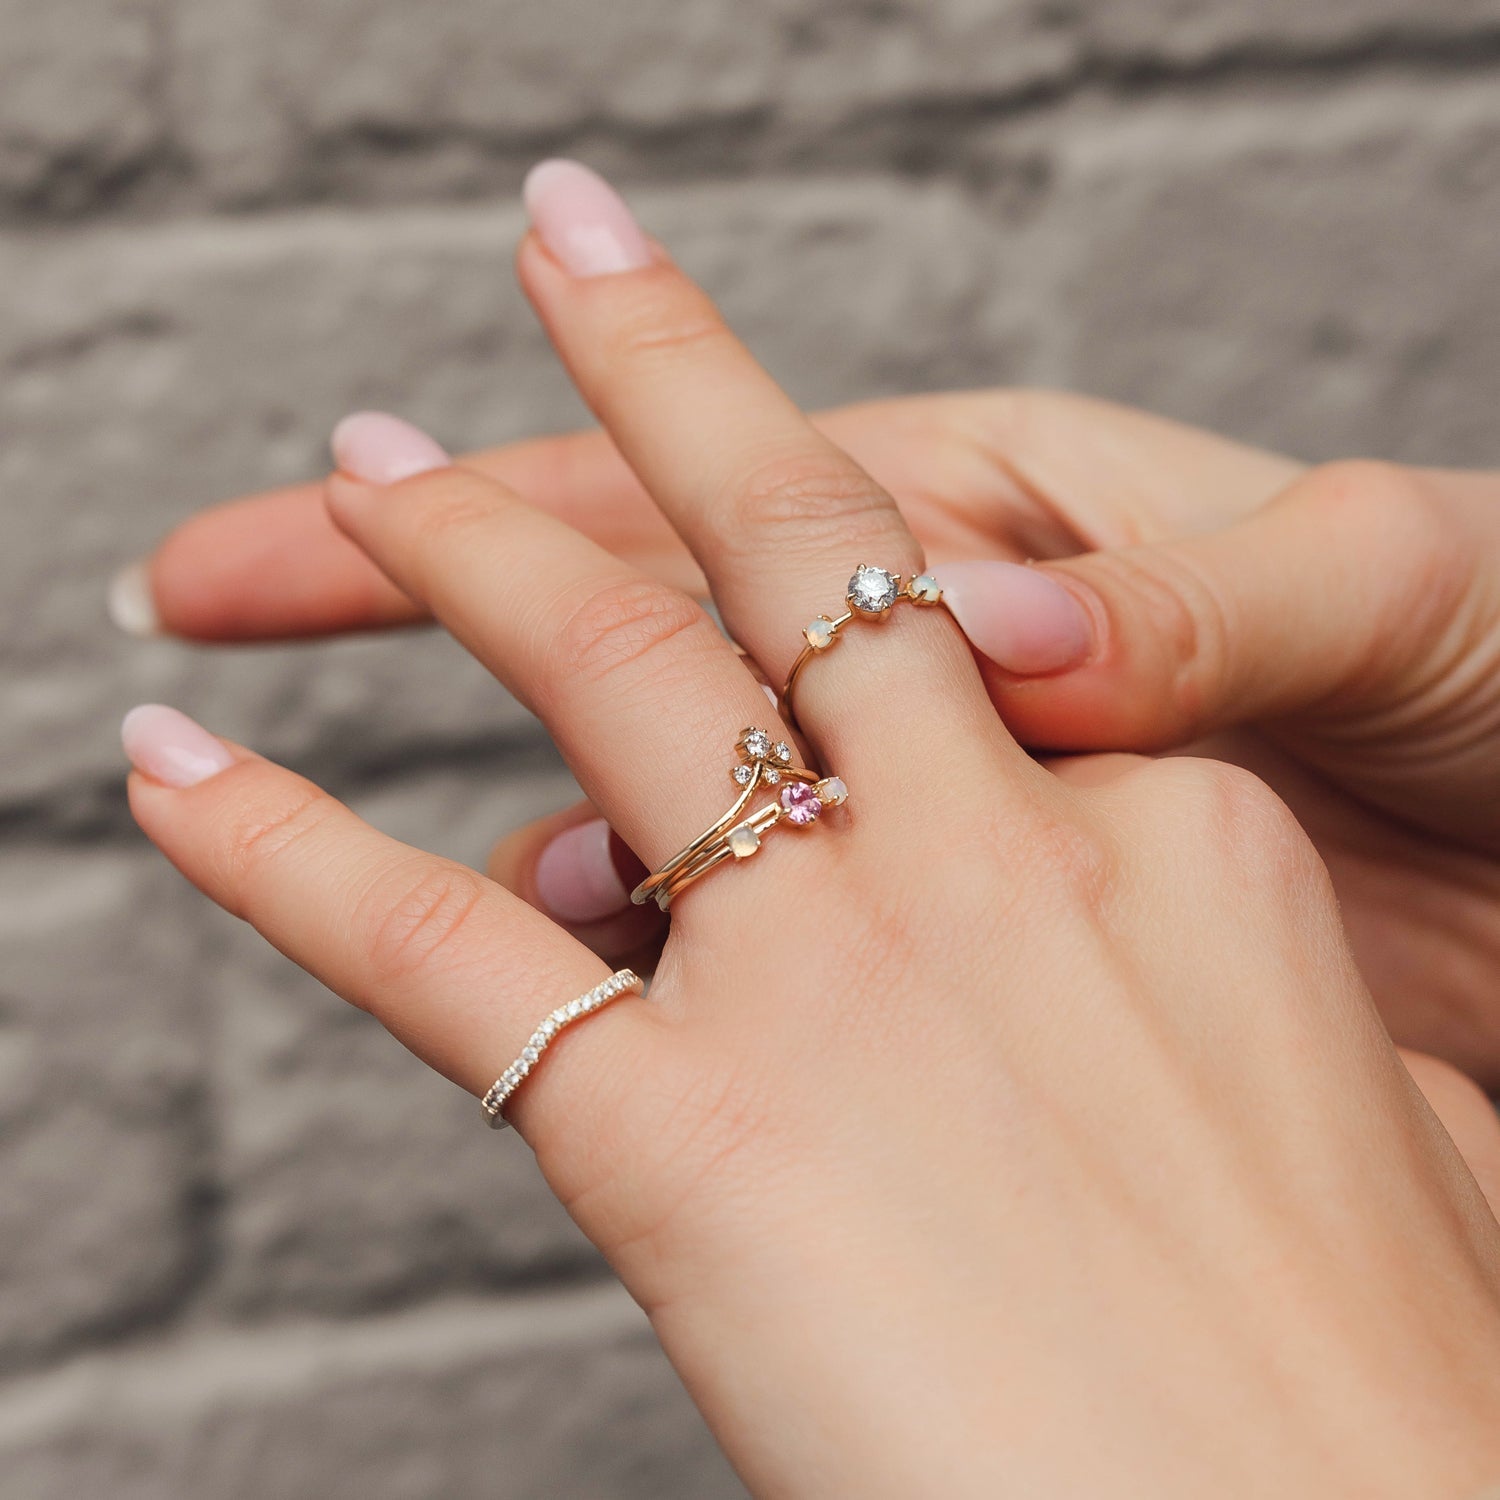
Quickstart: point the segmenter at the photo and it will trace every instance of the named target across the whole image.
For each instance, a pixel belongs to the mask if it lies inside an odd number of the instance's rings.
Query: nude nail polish
[[[549,843],[539,857],[535,875],[537,895],[549,914],[566,923],[591,923],[619,914],[630,908],[629,894],[616,867],[611,846],[611,832],[606,820],[595,819],[564,830]]]
[[[156,703],[134,707],[122,722],[121,737],[125,753],[134,768],[157,782],[178,789],[194,786],[234,764],[234,758],[221,741],[178,710]]]
[[[945,602],[974,647],[1005,670],[1021,676],[1050,674],[1082,665],[1094,647],[1094,623],[1086,608],[1067,587],[1048,576],[1045,571],[1000,560],[949,563],[934,571],[941,584]]]
[[[162,632],[153,594],[148,568],[144,562],[135,562],[119,570],[110,581],[107,593],[107,610],[112,623],[124,633],[140,638],[150,638]]]
[[[526,177],[522,195],[525,207],[540,238],[557,261],[574,276],[588,278],[639,270],[653,263],[652,247],[623,199],[601,176],[576,161],[555,158],[535,165]]]
[[[383,412],[359,412],[344,418],[335,428],[331,438],[331,446],[335,462],[345,474],[369,484],[385,486],[450,465],[451,459],[444,449],[422,430],[401,418]]]

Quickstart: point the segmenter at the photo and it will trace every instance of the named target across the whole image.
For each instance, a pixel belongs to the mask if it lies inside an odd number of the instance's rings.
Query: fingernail
[[[1093,621],[1080,601],[1065,587],[1041,570],[1001,561],[954,562],[934,571],[942,586],[944,600],[975,648],[1003,668],[1018,675],[1042,675],[1078,666],[1089,656],[1094,640]]]
[[[442,447],[417,427],[396,416],[378,412],[359,412],[344,418],[335,428],[331,438],[331,446],[336,466],[351,476],[370,484],[389,485],[451,464],[452,460]]]
[[[594,923],[630,908],[629,893],[614,860],[611,830],[603,819],[596,819],[570,828],[557,835],[543,851],[536,868],[536,888],[539,899],[550,915],[568,923]]]
[[[109,583],[107,594],[108,616],[117,628],[132,636],[146,638],[161,634],[161,629],[146,563],[131,563],[117,572]]]
[[[623,199],[602,177],[580,163],[566,159],[551,159],[538,164],[529,171],[523,187],[523,202],[535,228],[548,250],[572,275],[588,278],[637,270],[652,264],[652,248]]]
[[[132,709],[122,722],[121,737],[125,752],[133,767],[149,777],[170,787],[185,788],[194,785],[233,765],[233,758],[223,743],[181,712],[163,705],[147,704]]]

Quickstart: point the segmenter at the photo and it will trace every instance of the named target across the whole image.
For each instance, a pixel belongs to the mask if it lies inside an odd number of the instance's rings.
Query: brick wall
[[[796,394],[809,403],[960,384],[1047,382],[1112,395],[1314,457],[1359,452],[1472,464],[1497,458],[1500,302],[1493,289],[1500,204],[1500,0],[490,0],[0,0],[0,616],[5,640],[0,789],[0,1493],[39,1500],[105,1490],[118,1499],[711,1496],[739,1493],[634,1311],[544,1190],[521,1143],[477,1129],[474,1105],[188,890],[137,835],[124,807],[116,722],[132,702],[163,698],[317,777],[386,830],[477,862],[490,836],[568,798],[568,781],[534,727],[454,648],[436,637],[213,653],[117,637],[103,618],[104,580],[176,519],[209,499],[317,472],[332,421],[353,406],[391,406],[458,446],[572,424],[579,414],[509,276],[520,174],[535,157],[563,149],[610,170]]]

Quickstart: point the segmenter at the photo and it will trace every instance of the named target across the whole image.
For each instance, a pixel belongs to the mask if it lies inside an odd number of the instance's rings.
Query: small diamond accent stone
[[[847,800],[848,790],[844,781],[838,777],[831,777],[825,779],[818,784],[818,794],[824,804],[831,806],[840,806]]]
[[[767,768],[763,774],[763,779],[767,785],[774,785],[778,784],[781,778],[781,773],[777,770],[773,768]]]
[[[747,858],[755,853],[760,845],[760,838],[755,829],[745,824],[731,830],[727,837],[727,843],[730,850],[737,859]]]
[[[823,805],[816,790],[812,787],[801,783],[795,783],[783,789],[780,799],[785,814],[790,822],[800,826],[812,823],[821,815]]]
[[[937,580],[932,575],[924,574],[913,578],[907,587],[906,592],[913,601],[923,604],[937,604],[941,598],[941,588]]]
[[[536,1061],[540,1054],[537,1048],[533,1046],[527,1046],[522,1053],[522,1057],[528,1064]]]
[[[763,730],[758,728],[747,731],[741,740],[741,746],[745,754],[753,760],[763,759],[770,753],[771,743],[769,735]]]
[[[790,764],[792,752],[788,742],[776,742],[773,748],[773,759],[784,765]]]
[[[567,1007],[567,1012],[570,1017],[576,1016],[582,1012],[583,1008],[583,1004],[582,1000],[572,1000]]]
[[[823,650],[832,643],[836,633],[832,621],[824,617],[818,617],[804,628],[803,634],[809,645],[816,650]]]
[[[884,569],[863,564],[858,567],[849,584],[847,599],[852,608],[866,614],[882,614],[895,603],[899,593],[896,577]]]
[[[734,768],[732,773],[734,781],[742,786],[748,785],[754,774],[754,768],[748,764],[741,764]]]

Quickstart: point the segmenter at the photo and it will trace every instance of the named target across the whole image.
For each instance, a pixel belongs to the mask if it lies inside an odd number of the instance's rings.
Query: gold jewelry
[[[621,969],[586,994],[555,1009],[539,1024],[519,1056],[492,1086],[480,1102],[488,1124],[495,1129],[507,1128],[508,1122],[500,1111],[538,1061],[556,1035],[572,1023],[624,995],[642,993],[642,980],[630,969]]]
[[[792,666],[778,699],[778,708],[787,723],[796,726],[797,722],[792,707],[792,692],[808,660],[834,645],[841,629],[853,620],[882,621],[898,603],[908,602],[925,607],[943,603],[942,589],[935,577],[925,572],[904,582],[902,575],[861,563],[851,578],[845,595],[848,610],[836,619],[820,615],[803,629],[805,644]]]
[[[765,730],[753,727],[743,730],[736,743],[740,761],[730,770],[733,781],[743,790],[726,813],[632,892],[631,901],[640,906],[653,899],[664,912],[683,889],[727,859],[746,859],[758,851],[763,835],[782,821],[803,828],[817,821],[825,807],[842,805],[849,793],[840,777],[819,778],[813,771],[792,765],[792,748],[784,741],[774,742]],[[747,816],[741,816],[760,787],[781,787],[778,798]]]

